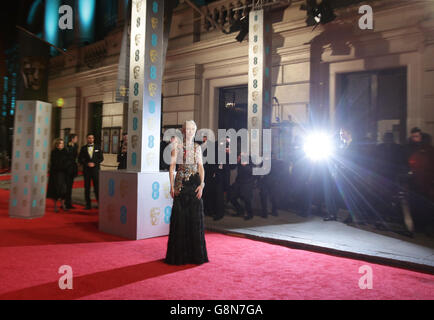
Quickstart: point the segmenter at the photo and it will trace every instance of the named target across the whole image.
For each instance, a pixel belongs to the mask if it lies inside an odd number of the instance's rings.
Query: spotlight
[[[333,152],[333,145],[331,137],[324,133],[318,132],[319,133],[314,133],[308,136],[305,141],[304,146],[304,151],[307,157],[313,161],[325,160],[330,157]]]
[[[242,42],[249,32],[249,21],[248,16],[244,16],[240,18],[239,23],[240,27],[240,31],[236,38],[237,41]]]
[[[325,24],[330,22],[334,20],[336,17],[331,6],[327,0],[323,0],[319,6],[318,5],[319,17],[319,23],[317,19],[316,20],[318,23]]]
[[[302,10],[307,10],[307,15],[306,24],[309,26],[315,26],[319,24],[325,24],[333,21],[336,17],[330,4],[328,0],[324,0],[318,5],[316,0],[307,0],[306,5],[303,5],[299,8]]]

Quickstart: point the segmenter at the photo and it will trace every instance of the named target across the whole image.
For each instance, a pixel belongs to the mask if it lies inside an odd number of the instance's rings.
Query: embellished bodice
[[[174,187],[175,195],[179,195],[181,191],[184,181],[189,181],[192,175],[198,174],[198,164],[202,162],[202,154],[201,147],[197,144],[187,145],[184,143],[176,148],[176,157],[177,171],[175,179]]]

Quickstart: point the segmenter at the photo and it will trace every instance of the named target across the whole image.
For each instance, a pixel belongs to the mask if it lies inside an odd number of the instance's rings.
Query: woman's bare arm
[[[169,172],[170,181],[170,185],[171,195],[173,199],[174,197],[174,175],[176,168],[176,163],[177,153],[176,148],[174,148],[171,153],[171,160]]]

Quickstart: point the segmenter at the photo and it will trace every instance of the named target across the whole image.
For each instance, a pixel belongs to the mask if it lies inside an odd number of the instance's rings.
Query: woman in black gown
[[[197,128],[194,121],[186,121],[183,130],[185,137],[185,142],[175,147],[172,152],[170,171],[171,195],[174,200],[170,222],[170,230],[165,263],[173,265],[195,264],[199,265],[208,262],[205,238],[204,233],[204,217],[202,195],[205,186],[204,181],[204,170],[202,162],[202,151],[199,145],[194,143],[194,139]],[[174,173],[177,166],[176,178]]]
[[[55,202],[54,207],[54,211],[58,213],[59,209],[57,203],[59,199],[63,210],[68,211],[68,210],[65,206],[65,199],[67,195],[67,176],[68,168],[70,164],[70,158],[67,151],[64,147],[64,139],[56,139],[54,143],[54,148],[51,154],[50,161],[50,174],[48,184],[47,198],[53,199]]]

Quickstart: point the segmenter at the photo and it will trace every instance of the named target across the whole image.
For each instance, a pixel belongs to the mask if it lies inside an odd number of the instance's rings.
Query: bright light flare
[[[306,138],[304,146],[304,150],[308,158],[315,161],[325,160],[331,156],[333,152],[333,145],[331,137],[324,133],[313,133]]]

